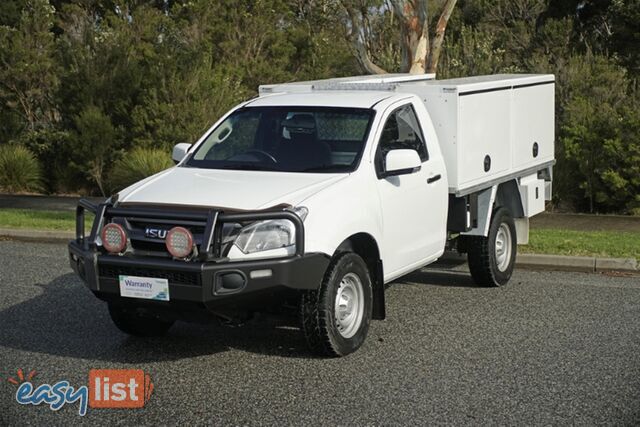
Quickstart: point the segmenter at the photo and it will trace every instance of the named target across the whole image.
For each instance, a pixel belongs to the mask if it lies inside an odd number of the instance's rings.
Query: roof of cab
[[[312,91],[292,93],[276,93],[272,95],[266,95],[255,99],[246,104],[247,107],[280,106],[315,106],[334,107],[357,108],[370,108],[381,101],[391,97],[397,96],[399,94],[389,91]]]

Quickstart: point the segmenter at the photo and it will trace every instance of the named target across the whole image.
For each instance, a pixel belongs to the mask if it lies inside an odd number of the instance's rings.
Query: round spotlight
[[[118,224],[114,223],[110,223],[105,225],[102,229],[101,233],[102,245],[108,252],[113,253],[120,253],[126,248],[127,242],[127,238],[126,233],[122,226]]]
[[[185,258],[191,254],[193,249],[193,237],[190,231],[183,227],[173,227],[167,234],[165,242],[167,249],[172,256],[176,258]]]

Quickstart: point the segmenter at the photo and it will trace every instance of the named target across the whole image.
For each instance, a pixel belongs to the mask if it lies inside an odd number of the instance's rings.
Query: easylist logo
[[[94,369],[89,372],[89,405],[93,408],[142,408],[150,396],[153,390],[153,385],[149,375],[140,370],[100,370]]]
[[[33,370],[27,375],[19,368],[16,378],[12,377],[7,380],[11,383],[18,386],[15,396],[17,402],[22,405],[48,405],[51,410],[57,411],[66,405],[76,403],[78,404],[78,414],[82,416],[86,415],[88,406],[96,409],[105,408],[142,408],[149,401],[154,387],[149,375],[142,370],[100,369],[89,370],[88,384],[77,387],[72,386],[67,380],[61,380],[53,384],[34,384],[33,380],[37,373]]]

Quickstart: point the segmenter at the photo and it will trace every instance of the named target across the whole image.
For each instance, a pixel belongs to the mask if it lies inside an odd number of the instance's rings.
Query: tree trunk
[[[418,74],[425,73],[425,62],[429,52],[428,33],[423,33],[420,38],[417,45],[413,51],[413,58],[411,67],[408,73],[414,74]]]
[[[436,73],[443,44],[446,28],[450,17],[458,0],[445,0],[434,33],[434,38],[430,40],[428,12],[428,0],[389,0],[394,14],[398,19],[400,25],[402,54],[401,72],[408,72],[413,74]],[[351,25],[348,36],[352,44],[357,61],[366,72],[372,74],[386,73],[387,72],[373,62],[368,48],[366,27],[368,12],[366,8],[358,9],[353,2],[346,0],[340,0],[340,3],[347,14]]]
[[[351,30],[348,36],[353,46],[356,58],[360,66],[369,74],[384,74],[387,72],[372,61],[366,44],[365,35],[360,21],[365,19],[350,2],[342,0],[340,2],[347,14],[351,23]]]
[[[446,0],[436,27],[435,33],[429,54],[427,72],[436,73],[438,65],[448,21],[455,7],[457,0]]]
[[[430,41],[429,33],[428,0],[392,0],[394,12],[399,18],[401,25],[403,56],[402,71],[414,74],[421,74],[427,72],[432,73],[436,72],[443,44],[446,28],[450,17],[458,0],[445,0],[435,29],[434,36]]]
[[[425,73],[426,61],[429,51],[429,38],[427,14],[427,0],[396,0],[392,2],[394,13],[398,18],[401,26],[401,34],[402,58],[401,71],[416,74]]]

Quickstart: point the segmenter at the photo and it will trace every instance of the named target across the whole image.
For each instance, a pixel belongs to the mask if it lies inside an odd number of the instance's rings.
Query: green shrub
[[[0,147],[0,191],[9,193],[26,192],[38,192],[42,189],[41,170],[40,166],[34,155],[26,147],[15,145],[5,145]]]
[[[70,157],[74,153],[73,148],[70,144],[70,132],[61,130],[47,128],[23,132],[11,142],[29,149],[37,159],[41,167],[42,191],[46,193],[76,193],[80,183],[84,182],[84,176],[80,176],[76,170],[70,167]]]
[[[136,182],[170,167],[174,165],[169,154],[163,150],[151,149],[135,149],[127,153],[119,160],[115,164],[110,175],[110,185],[115,190],[120,190]]]

